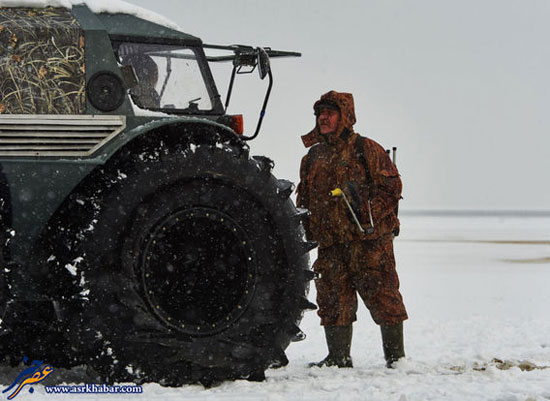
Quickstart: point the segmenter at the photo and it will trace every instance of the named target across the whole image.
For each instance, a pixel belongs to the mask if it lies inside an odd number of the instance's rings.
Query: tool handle
[[[336,197],[343,197],[344,201],[350,212],[357,226],[361,233],[371,234],[374,233],[374,223],[371,208],[371,203],[369,199],[368,203],[368,209],[370,224],[371,226],[366,229],[363,228],[358,219],[356,214],[348,200],[344,192],[339,188],[334,188],[329,194]]]
[[[356,215],[356,214],[348,200],[345,194],[340,188],[335,188],[334,190],[330,191],[330,195],[333,196],[338,196],[338,197],[342,196],[346,205],[348,208],[353,218],[353,219],[361,233],[364,233],[365,231],[361,225]]]

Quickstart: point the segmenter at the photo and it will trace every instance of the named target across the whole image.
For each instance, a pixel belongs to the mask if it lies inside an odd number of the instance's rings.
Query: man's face
[[[335,133],[338,127],[340,120],[340,116],[341,114],[339,110],[331,108],[321,107],[317,120],[321,135],[322,134],[330,134]]]

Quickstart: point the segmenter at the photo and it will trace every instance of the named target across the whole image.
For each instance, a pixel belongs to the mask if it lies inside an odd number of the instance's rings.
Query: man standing
[[[392,367],[392,363],[405,356],[403,342],[403,322],[408,317],[400,292],[393,251],[393,235],[398,232],[399,226],[396,210],[401,194],[402,185],[397,169],[383,148],[372,140],[361,136],[352,130],[356,120],[352,94],[330,91],[322,96],[314,105],[316,124],[314,130],[302,137],[305,147],[312,147],[302,161],[300,169],[300,183],[297,190],[297,205],[310,210],[310,216],[305,225],[307,239],[319,242],[318,257],[313,267],[321,276],[316,280],[318,311],[325,332],[329,355],[321,361],[310,366],[326,366],[353,367],[350,354],[352,334],[352,323],[356,320],[357,292],[369,310],[374,321],[381,326],[384,354],[387,366]],[[339,187],[353,210],[352,214],[343,198],[331,196],[331,191]]]

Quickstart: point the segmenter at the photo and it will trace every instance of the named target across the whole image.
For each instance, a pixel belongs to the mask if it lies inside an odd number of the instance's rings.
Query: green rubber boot
[[[386,367],[393,368],[393,363],[401,358],[405,357],[403,333],[403,322],[397,324],[389,326],[381,326],[382,341],[383,345],[384,355],[386,362]]]
[[[340,368],[352,368],[353,366],[352,359],[350,355],[352,335],[352,326],[324,326],[326,339],[329,352],[327,356],[322,361],[310,363],[308,367],[325,367],[336,366]]]

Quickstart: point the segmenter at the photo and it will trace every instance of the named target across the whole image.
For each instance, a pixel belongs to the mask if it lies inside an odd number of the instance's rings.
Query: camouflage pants
[[[335,245],[318,250],[318,257],[313,266],[315,271],[321,274],[321,278],[316,280],[318,311],[323,326],[340,326],[349,325],[356,320],[357,302],[357,292],[361,296],[373,319],[379,325],[391,325],[399,323],[408,318],[407,314],[399,288],[399,281],[395,266],[392,236],[388,235],[373,241],[358,241]]]

